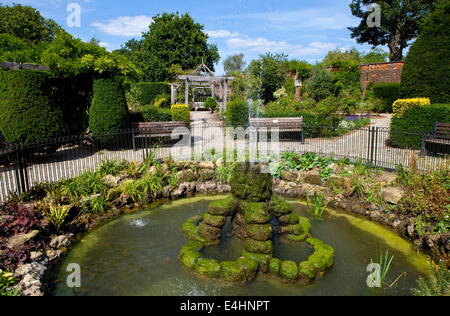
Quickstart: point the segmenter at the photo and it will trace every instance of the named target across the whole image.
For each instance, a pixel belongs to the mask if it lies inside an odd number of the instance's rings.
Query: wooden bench
[[[426,152],[430,152],[433,154],[449,154],[450,152],[449,147],[450,149],[450,124],[436,122],[434,131],[429,138],[424,138],[423,144],[423,148]]]
[[[189,135],[189,131],[187,129],[187,124],[183,121],[178,122],[144,122],[132,123],[133,149],[136,150],[136,138],[152,138],[163,137],[180,136]],[[176,128],[184,128],[184,130],[176,132]]]
[[[297,116],[293,118],[256,118],[250,119],[250,127],[261,129],[267,129],[278,128],[279,132],[301,132],[301,140],[304,145],[304,134],[303,117],[298,118]]]

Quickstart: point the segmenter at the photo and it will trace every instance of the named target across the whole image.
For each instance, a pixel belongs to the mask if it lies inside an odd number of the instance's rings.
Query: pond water
[[[182,267],[177,258],[180,249],[187,241],[180,232],[182,224],[190,217],[204,213],[211,201],[225,196],[208,196],[169,202],[151,209],[125,215],[84,236],[81,240],[73,245],[66,256],[53,270],[53,276],[56,282],[51,291],[51,295],[62,296],[74,295],[153,296],[167,295],[180,296],[292,296],[315,295],[410,295],[410,289],[416,286],[416,280],[426,268],[426,258],[414,250],[411,245],[382,226],[348,215],[331,211],[323,221],[312,220],[312,235],[335,247],[336,257],[334,267],[321,279],[308,286],[289,284],[263,276],[245,285],[239,286],[224,285],[216,280],[207,280],[196,277]],[[367,287],[366,280],[369,274],[366,269],[372,258],[377,261],[377,251],[380,247],[395,256],[392,268],[387,277],[388,283],[392,283],[400,274],[407,273],[391,288],[381,289],[371,289]],[[206,248],[203,253],[208,257],[223,260],[235,260],[244,246],[244,242],[231,237],[231,225],[227,224],[220,245]],[[283,260],[304,261],[314,251],[305,243],[296,244],[275,240],[274,255]],[[74,290],[66,286],[66,279],[70,273],[65,270],[70,263],[78,263],[81,267],[81,288]],[[307,216],[304,205],[295,201],[291,201],[296,211],[303,216]]]

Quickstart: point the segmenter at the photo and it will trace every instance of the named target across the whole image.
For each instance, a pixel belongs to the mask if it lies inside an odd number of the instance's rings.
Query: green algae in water
[[[51,291],[53,295],[178,295],[196,296],[217,295],[225,296],[310,295],[408,295],[420,273],[403,252],[387,244],[382,246],[396,256],[395,261],[387,281],[394,280],[400,273],[407,272],[407,279],[402,279],[391,289],[376,290],[367,288],[366,281],[368,274],[366,268],[371,258],[375,258],[377,247],[385,243],[384,239],[354,225],[344,218],[338,216],[330,221],[312,221],[313,234],[336,249],[336,259],[333,268],[311,286],[284,283],[280,280],[262,276],[247,284],[240,286],[231,286],[212,280],[197,277],[182,266],[177,257],[180,250],[187,242],[179,229],[187,218],[203,214],[211,201],[225,198],[228,196],[200,196],[195,198],[169,202],[149,210],[145,210],[123,216],[86,235],[82,240],[74,245],[66,256],[53,270],[54,278],[59,281]],[[228,220],[220,245],[205,248],[203,252],[209,259],[224,260],[235,260],[245,246],[245,242],[231,237],[231,225]],[[307,259],[313,251],[311,247],[305,243],[295,243],[279,240],[274,245],[274,253],[283,261],[290,260],[298,263]],[[69,263],[79,263],[82,271],[82,287],[75,291],[66,287],[65,281],[68,275],[66,268]],[[304,215],[304,207],[297,203],[293,203],[294,211]],[[223,254],[223,258],[219,258],[219,254]]]

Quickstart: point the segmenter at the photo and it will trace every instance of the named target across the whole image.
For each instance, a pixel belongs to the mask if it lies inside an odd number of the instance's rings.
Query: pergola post
[[[187,78],[185,81],[185,104],[188,105],[189,105],[189,83]]]
[[[175,104],[175,85],[173,84],[171,84],[171,104]]]
[[[225,112],[227,109],[227,104],[228,88],[228,84],[227,79],[225,79],[224,84],[224,107],[223,111]]]

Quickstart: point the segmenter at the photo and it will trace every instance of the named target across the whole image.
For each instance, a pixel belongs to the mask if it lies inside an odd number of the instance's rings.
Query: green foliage
[[[360,19],[360,25],[348,28],[352,32],[351,36],[356,39],[359,44],[367,43],[373,46],[383,46],[388,45],[390,52],[390,60],[401,60],[403,56],[403,49],[407,47],[409,42],[417,37],[419,33],[419,24],[423,17],[427,15],[433,7],[434,0],[426,0],[418,1],[414,0],[400,1],[383,0],[375,2],[380,6],[381,18],[381,27],[370,27],[367,22],[372,11],[368,10],[367,6],[373,2],[366,0],[352,0],[350,6],[352,15]]]
[[[229,56],[225,59],[223,63],[226,74],[228,76],[235,72],[243,72],[246,64],[243,59],[244,59],[244,54],[240,53],[235,55]]]
[[[443,261],[439,266],[433,265],[430,269],[430,274],[426,277],[420,277],[417,282],[418,284],[418,288],[412,290],[413,295],[418,296],[450,296],[450,272],[445,263]]]
[[[138,108],[145,105],[153,105],[156,99],[160,95],[165,95],[170,94],[170,85],[166,83],[162,82],[143,82],[139,83],[132,83],[130,87],[129,91],[127,91],[127,97],[128,101],[133,107]]]
[[[308,192],[306,192],[307,202],[307,206],[306,208],[308,213],[312,215],[316,218],[320,219],[327,208],[329,203],[325,201],[325,197],[324,193],[318,193],[316,190],[314,193],[314,203],[312,203],[310,196]],[[310,205],[313,204],[312,208]]]
[[[207,109],[214,110],[218,107],[218,103],[216,98],[213,98],[212,97],[208,98],[205,102],[204,105]]]
[[[285,67],[287,71],[294,71],[294,69],[297,73],[297,78],[302,79],[302,80],[308,77],[311,71],[314,67],[312,65],[305,61],[301,61],[297,60],[294,59],[287,62],[286,63]]]
[[[154,106],[147,106],[140,112],[145,122],[161,122],[172,121],[172,114],[171,109],[161,108]]]
[[[174,104],[176,105],[172,105],[171,109],[172,117],[172,121],[177,122],[184,121],[189,128],[190,124],[190,109],[189,105],[181,104]]]
[[[69,213],[69,206],[63,206],[59,205],[59,204],[55,206],[51,204],[47,204],[47,214],[50,220],[50,221],[54,226],[58,232],[65,221]]]
[[[19,4],[15,4],[12,6],[2,5],[0,2],[0,33],[5,33],[35,44],[41,42],[51,42],[55,36],[55,31],[59,29],[59,26],[53,20],[42,17],[39,11],[29,6],[24,6]]]
[[[256,97],[262,97],[264,104],[274,100],[274,92],[281,88],[285,80],[285,64],[287,60],[286,55],[282,54],[273,54],[269,53],[265,55],[261,55],[258,60],[253,60],[247,69],[247,73],[248,73],[255,78],[257,78],[260,84],[258,87],[261,91],[261,95]]]
[[[14,273],[7,272],[0,269],[0,297],[3,296],[18,296],[18,291],[16,290],[8,290],[12,287],[17,283],[17,281],[13,274]]]
[[[125,169],[125,162],[119,162],[116,160],[107,160],[102,162],[100,166],[98,167],[97,171],[101,177],[104,177],[108,175],[113,175],[113,176],[117,175]]]
[[[48,77],[45,73],[26,70],[12,71],[14,70],[0,70],[0,129],[8,142],[12,143],[29,144],[35,142],[58,137],[64,135],[64,128],[61,114],[56,108],[51,96],[51,83]]]
[[[42,42],[36,45],[34,45],[21,38],[15,37],[12,35],[4,33],[5,34],[0,34],[0,61],[10,62],[25,63],[39,63],[41,56],[42,52],[48,44],[47,42]]]
[[[383,253],[380,248],[379,258],[377,263],[380,267],[380,282],[381,286],[383,286],[385,282],[387,274],[389,273],[394,257],[395,256],[389,256],[389,252],[387,249],[385,254],[383,256]],[[372,259],[370,263],[373,263]]]
[[[236,167],[236,163],[233,163],[229,165],[225,165],[217,168],[215,177],[219,183],[224,184],[229,184],[231,181],[233,172]]]
[[[189,14],[167,13],[154,16],[148,32],[143,33],[141,41],[133,40],[129,42],[122,48],[121,53],[129,57],[131,61],[135,63],[140,70],[145,81],[170,81],[172,76],[171,65],[179,65],[182,70],[187,70],[196,68],[204,60],[205,64],[214,72],[214,64],[219,61],[220,57],[216,45],[207,43],[208,36],[203,29],[203,25],[195,22]]]
[[[237,98],[228,104],[226,112],[226,123],[228,127],[233,127],[235,128],[240,127],[247,128],[249,121],[249,108],[247,102],[243,99]]]
[[[85,212],[89,212],[95,214],[101,215],[105,213],[105,212],[108,207],[108,203],[107,199],[103,196],[99,196],[91,199],[86,200],[83,204],[82,202],[82,208]]]
[[[440,1],[440,3],[432,14],[426,18],[422,26],[422,30],[417,40],[413,43],[405,60],[402,76],[401,91],[401,96],[406,98],[419,97],[425,97],[430,98],[432,103],[446,103],[450,102],[450,92],[448,87],[450,86],[450,66],[448,62],[450,55],[448,48],[450,45],[450,19],[448,18],[450,14],[450,3],[447,1]]]
[[[318,101],[325,99],[335,93],[335,89],[334,82],[334,78],[333,74],[326,70],[320,67],[316,67],[311,71],[311,75],[306,84],[306,90],[311,97]]]
[[[95,194],[101,194],[105,191],[107,186],[102,178],[103,176],[102,171],[112,171],[111,166],[100,168],[100,172],[87,172],[80,176],[70,180],[66,180],[59,183],[57,187],[61,188],[62,194],[68,196],[73,203],[78,203],[82,197],[89,196]]]
[[[361,75],[360,70],[359,63],[351,61],[335,61],[332,66],[334,67],[338,67],[338,71],[334,74],[335,86],[338,93],[346,91],[347,92],[354,95],[358,95],[360,91],[360,79]]]
[[[391,130],[390,139],[393,145],[403,148],[420,149],[422,145],[422,133],[427,132],[433,132],[435,127],[435,122],[450,123],[450,104],[433,104],[428,106],[416,106],[406,111],[401,118],[393,118],[391,124]]]
[[[383,107],[381,110],[384,112],[390,113],[394,112],[392,106],[394,102],[400,98],[400,84],[398,83],[381,83],[374,86],[373,89],[374,96],[381,99],[383,103]]]
[[[94,137],[101,139],[104,141],[108,141],[114,136],[106,134],[122,129],[129,128],[129,114],[124,91],[121,81],[118,79],[99,79],[94,82],[94,96],[90,110],[89,125]]]
[[[154,105],[155,106],[162,108],[170,108],[171,106],[171,96],[168,94],[160,94],[155,98]]]
[[[71,35],[63,30],[57,32],[54,40],[42,54],[41,63],[50,67],[52,74],[56,77],[69,77],[82,74],[90,74],[95,78],[104,78],[120,76],[124,76],[130,79],[135,79],[138,75],[138,71],[134,65],[125,57],[115,52],[111,53],[107,52],[105,48],[76,39]]]

